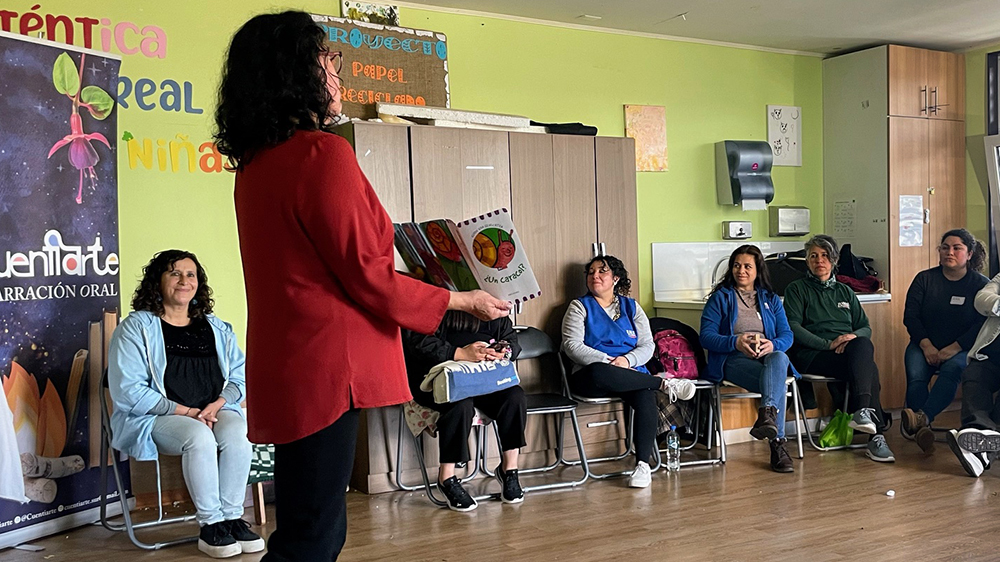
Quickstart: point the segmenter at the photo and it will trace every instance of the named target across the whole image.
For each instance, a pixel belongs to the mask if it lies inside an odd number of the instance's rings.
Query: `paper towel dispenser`
[[[716,172],[719,203],[725,205],[742,205],[744,209],[763,209],[774,199],[774,188],[771,176],[773,157],[770,145],[764,141],[735,141],[727,140],[716,143]]]

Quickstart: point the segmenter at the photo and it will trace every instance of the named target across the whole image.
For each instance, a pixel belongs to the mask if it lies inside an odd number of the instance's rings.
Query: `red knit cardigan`
[[[285,443],[305,437],[330,425],[351,407],[370,408],[400,403],[410,399],[401,347],[400,326],[423,333],[433,333],[443,317],[450,294],[394,271],[392,223],[359,166],[349,142],[330,133],[301,131],[278,146],[261,151],[236,176],[235,203],[248,306],[248,321],[246,374],[250,440],[260,443]]]

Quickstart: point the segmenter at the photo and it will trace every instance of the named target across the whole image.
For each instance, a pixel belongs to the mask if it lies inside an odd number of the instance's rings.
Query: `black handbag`
[[[764,261],[772,287],[778,296],[783,296],[786,288],[792,282],[805,277],[808,271],[805,255],[805,250],[790,252],[783,252],[766,256]]]

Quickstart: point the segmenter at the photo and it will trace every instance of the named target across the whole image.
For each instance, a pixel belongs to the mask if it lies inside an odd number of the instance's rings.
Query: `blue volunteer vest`
[[[612,357],[622,356],[634,350],[637,345],[637,333],[633,318],[636,310],[636,304],[633,299],[618,295],[620,315],[617,321],[613,321],[607,313],[591,294],[579,298],[586,311],[584,345],[603,352]],[[638,372],[649,373],[644,365],[634,366]]]

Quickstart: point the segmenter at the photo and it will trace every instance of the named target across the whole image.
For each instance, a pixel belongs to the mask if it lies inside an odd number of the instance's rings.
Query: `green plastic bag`
[[[840,447],[850,445],[853,439],[853,430],[849,424],[852,416],[837,409],[830,422],[823,431],[819,438],[819,445],[824,448],[833,447]]]

